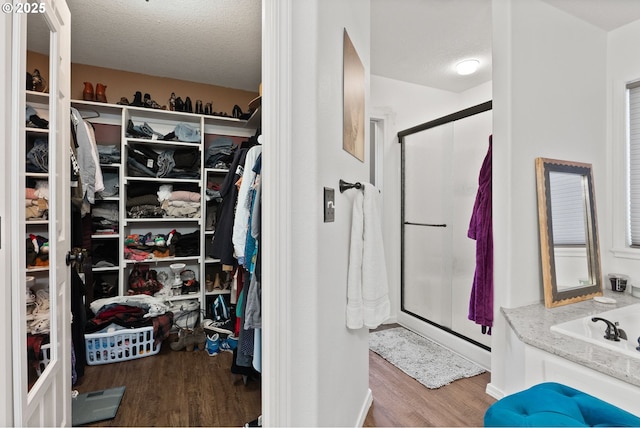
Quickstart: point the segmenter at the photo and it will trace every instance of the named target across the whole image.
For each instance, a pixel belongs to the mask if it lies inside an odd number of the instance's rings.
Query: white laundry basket
[[[134,329],[123,329],[110,332],[101,333],[85,334],[86,361],[88,365],[97,365],[130,360],[149,356],[157,354],[160,350],[160,346],[154,346],[154,339],[153,326]]]

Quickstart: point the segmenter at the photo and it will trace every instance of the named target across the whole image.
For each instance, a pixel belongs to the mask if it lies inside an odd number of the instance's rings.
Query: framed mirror
[[[591,164],[541,158],[536,158],[536,169],[538,210],[541,259],[545,307],[554,307],[577,302],[602,295],[602,281],[593,176]]]

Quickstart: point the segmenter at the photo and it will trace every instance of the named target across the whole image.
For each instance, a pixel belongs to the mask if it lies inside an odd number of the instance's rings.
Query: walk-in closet
[[[29,365],[22,389],[28,395],[37,394],[61,359],[54,342],[71,340],[70,388],[75,392],[72,401],[73,426],[259,426],[261,411],[261,143],[261,0],[193,3],[189,12],[182,5],[144,1],[126,4],[127,17],[118,12],[123,2],[91,2],[68,0],[71,17],[69,88],[60,84],[54,60],[65,40],[51,43],[54,32],[43,14],[29,14],[22,63],[27,72],[23,102],[26,110],[25,151],[18,158],[18,179],[25,189],[25,200],[19,212],[26,237],[17,247],[24,258],[18,273],[26,285],[25,334],[28,348],[21,354]],[[71,249],[63,258],[71,268],[69,293],[71,316],[68,325],[57,311],[68,309],[52,286],[61,278],[52,255],[59,247],[59,227],[69,218]],[[66,135],[57,119],[56,96],[64,91],[72,109]],[[72,184],[60,202],[57,182]],[[71,156],[70,165],[61,165],[60,152]],[[56,149],[69,141],[69,147],[62,152]],[[66,324],[72,331],[59,331]]]

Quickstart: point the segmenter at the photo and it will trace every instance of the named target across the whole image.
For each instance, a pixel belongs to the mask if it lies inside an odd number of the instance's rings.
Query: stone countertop
[[[614,298],[616,304],[606,304],[597,302],[592,299],[580,302],[552,308],[546,308],[543,303],[536,304],[515,308],[501,308],[501,311],[518,338],[524,343],[636,386],[640,386],[640,358],[629,357],[623,354],[564,335],[551,331],[550,327],[556,324],[600,313],[632,304],[640,303],[640,299],[633,297],[628,293],[619,293],[604,289],[604,296]]]

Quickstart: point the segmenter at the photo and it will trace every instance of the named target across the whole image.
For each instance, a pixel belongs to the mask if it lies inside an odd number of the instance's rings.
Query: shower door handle
[[[435,227],[447,227],[447,225],[445,224],[438,224],[424,223],[408,222],[404,222],[405,225],[414,225],[418,226]]]

